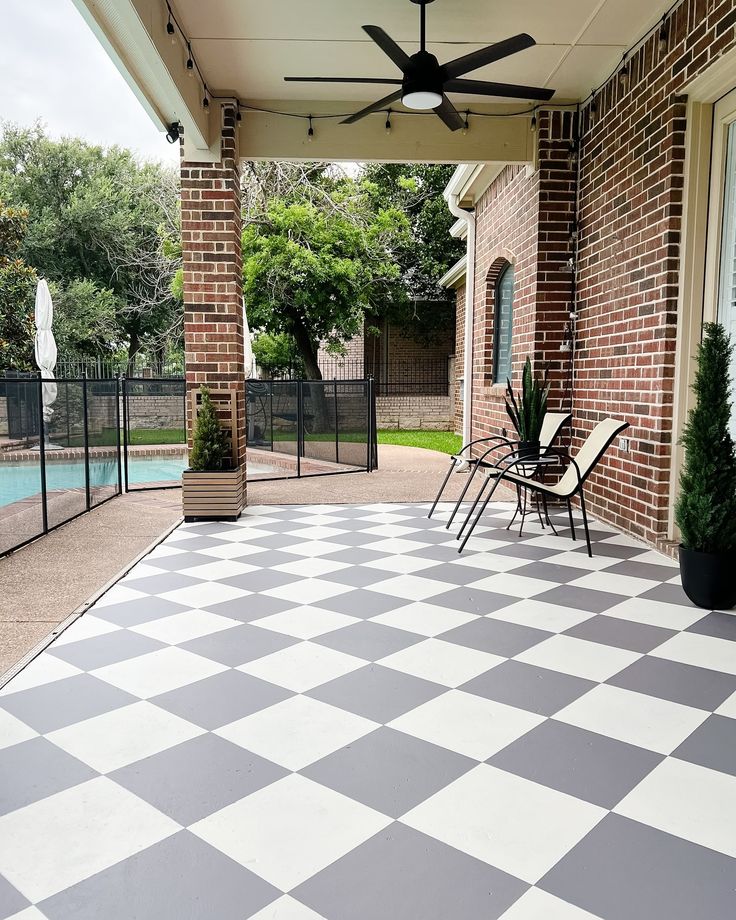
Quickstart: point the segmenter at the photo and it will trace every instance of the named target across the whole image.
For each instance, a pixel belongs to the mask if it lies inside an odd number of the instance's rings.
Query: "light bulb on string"
[[[176,44],[176,33],[174,25],[171,19],[171,14],[169,11],[169,16],[166,27],[166,31],[170,38],[172,44]]]
[[[312,121],[312,115],[308,116],[309,125],[307,134],[308,142],[312,142],[314,138],[314,131]]]
[[[466,136],[470,128],[469,121],[469,110],[466,110],[465,114],[464,123],[462,129],[462,134]]]
[[[665,53],[668,49],[669,31],[665,20],[663,17],[658,34],[658,43],[660,52]]]
[[[186,69],[189,76],[193,76],[194,72],[194,62],[192,56],[191,46],[190,43],[187,43],[187,47],[188,55],[186,62]]]
[[[537,121],[536,110],[532,116],[530,124],[530,128],[532,132],[536,132],[537,128]]]
[[[629,82],[629,65],[625,55],[623,56],[623,62],[618,75],[619,83],[625,90],[628,86]]]
[[[385,125],[385,131],[386,135],[390,135],[392,127],[390,118],[391,116],[391,111],[389,108],[387,115]]]

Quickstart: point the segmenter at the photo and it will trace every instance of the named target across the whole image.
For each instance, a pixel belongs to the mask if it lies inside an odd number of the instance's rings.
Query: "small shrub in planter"
[[[729,428],[731,413],[730,361],[733,348],[722,325],[710,323],[703,326],[703,338],[698,348],[696,377],[693,386],[697,402],[689,414],[682,438],[685,455],[675,513],[682,540],[679,551],[683,589],[692,602],[707,609],[732,609],[736,603],[736,454]]]
[[[533,457],[539,456],[540,436],[543,422],[547,409],[547,404],[550,387],[547,370],[541,378],[532,372],[531,359],[527,356],[522,374],[522,386],[520,392],[515,395],[509,379],[507,377],[506,398],[506,411],[513,424],[519,439],[519,450],[521,454]]]
[[[190,468],[183,473],[182,480],[184,516],[187,521],[199,519],[237,519],[243,507],[243,475],[241,467],[233,467],[227,438],[218,418],[216,410],[207,388],[201,387],[201,403],[196,417],[192,451],[190,455]]]

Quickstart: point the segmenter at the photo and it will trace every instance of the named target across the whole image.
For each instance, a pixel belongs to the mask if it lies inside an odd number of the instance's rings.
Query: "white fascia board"
[[[463,255],[439,280],[439,285],[445,288],[455,288],[460,286],[460,282],[464,280],[467,269],[467,255]]]

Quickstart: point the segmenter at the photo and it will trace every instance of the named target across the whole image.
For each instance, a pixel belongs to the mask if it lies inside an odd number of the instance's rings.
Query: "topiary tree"
[[[683,545],[689,549],[707,553],[721,553],[736,549],[736,456],[729,426],[731,415],[731,393],[730,360],[734,348],[721,324],[709,323],[703,326],[704,336],[698,347],[696,376],[693,387],[697,402],[690,411],[681,442],[685,449],[685,459],[680,478],[680,492],[675,507],[676,521],[681,533]]]
[[[221,426],[207,388],[203,386],[201,390],[201,405],[196,419],[192,450],[190,454],[190,467],[192,471],[202,472],[221,471],[225,467],[228,456],[228,446],[226,436]]]

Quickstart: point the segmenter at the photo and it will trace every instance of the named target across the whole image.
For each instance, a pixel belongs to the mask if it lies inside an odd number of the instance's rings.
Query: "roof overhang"
[[[447,288],[456,288],[460,287],[464,284],[467,267],[467,256],[463,256],[442,276],[439,282],[440,286]]]

